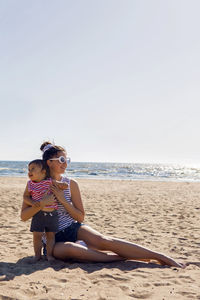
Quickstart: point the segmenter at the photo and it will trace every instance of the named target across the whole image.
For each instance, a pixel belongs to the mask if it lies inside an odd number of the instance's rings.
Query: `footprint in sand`
[[[182,279],[183,282],[188,283],[193,283],[194,281],[190,276],[180,275],[179,278]]]
[[[156,282],[158,283],[154,283],[153,285],[158,287],[161,286],[161,287],[164,286],[169,286],[172,284],[168,282]]]
[[[153,293],[147,292],[145,290],[143,291],[139,291],[129,294],[129,297],[130,295],[133,299],[137,298],[135,299],[147,299],[151,298],[152,294]]]

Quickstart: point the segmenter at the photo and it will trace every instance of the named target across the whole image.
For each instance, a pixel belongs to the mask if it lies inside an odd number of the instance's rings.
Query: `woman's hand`
[[[46,205],[51,205],[55,204],[55,202],[54,195],[52,194],[47,194],[50,192],[49,191],[45,192],[45,193],[41,201],[40,202],[40,207],[41,211]]]
[[[56,198],[64,207],[71,217],[79,222],[83,222],[84,218],[84,211],[83,204],[81,198],[80,191],[77,182],[73,180],[70,181],[70,185],[71,199],[72,203],[68,202],[65,198],[64,191],[61,190],[57,187],[53,185],[51,186],[51,190],[53,194],[54,194]]]
[[[55,184],[51,185],[50,189],[53,194],[53,195],[51,194],[53,196],[54,195],[59,202],[62,204],[65,202],[66,202],[63,190],[60,189],[56,186],[58,185],[53,185]],[[54,200],[55,202],[55,199]]]

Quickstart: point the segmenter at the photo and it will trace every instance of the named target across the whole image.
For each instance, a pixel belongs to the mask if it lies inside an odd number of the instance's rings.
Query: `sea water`
[[[200,168],[191,167],[178,165],[167,164],[163,164],[121,163],[112,163],[78,162],[71,162],[68,166],[66,173],[67,176],[73,178],[107,179],[135,180],[168,181],[200,181]],[[0,176],[8,176],[27,177],[27,171],[28,161],[0,161]]]

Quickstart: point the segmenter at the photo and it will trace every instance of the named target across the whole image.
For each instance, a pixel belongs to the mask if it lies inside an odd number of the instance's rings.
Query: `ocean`
[[[71,178],[78,178],[101,179],[138,180],[163,181],[200,181],[200,168],[181,166],[182,165],[163,164],[121,163],[112,163],[78,162],[71,162],[68,166],[66,173],[67,176]],[[27,177],[27,169],[28,161],[0,161],[0,176],[23,177]]]

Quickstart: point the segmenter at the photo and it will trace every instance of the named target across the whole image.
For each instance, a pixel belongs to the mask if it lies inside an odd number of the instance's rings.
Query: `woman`
[[[63,260],[70,259],[70,258],[81,261],[104,262],[123,260],[127,259],[149,261],[154,260],[163,265],[178,267],[184,267],[183,264],[178,263],[171,258],[159,253],[140,246],[127,241],[103,235],[90,227],[82,223],[84,219],[84,210],[80,192],[77,182],[62,175],[65,171],[67,167],[67,154],[64,148],[54,145],[49,142],[44,142],[40,148],[43,152],[43,159],[49,169],[50,175],[52,179],[60,181],[67,182],[70,187],[64,191],[59,190],[56,186],[52,186],[52,192],[56,197],[58,201],[58,209],[59,231],[56,235],[55,238],[56,243],[54,247],[53,254],[55,258]],[[40,203],[40,207],[35,207],[29,206],[23,201],[21,213],[21,219],[24,221],[28,220],[46,205],[53,203],[53,196],[48,196],[46,195]],[[78,240],[83,240],[88,246],[86,247],[80,244],[74,243]],[[103,251],[108,251],[112,253],[101,252]]]

